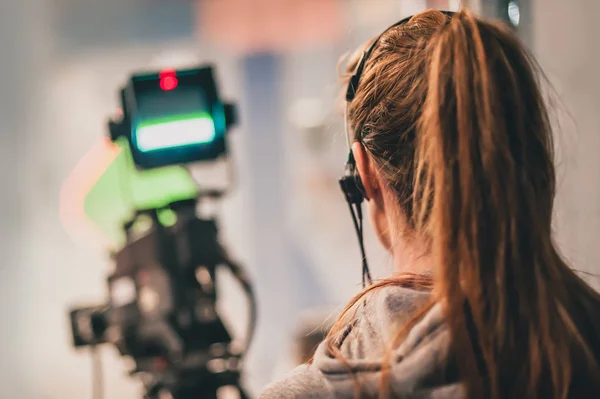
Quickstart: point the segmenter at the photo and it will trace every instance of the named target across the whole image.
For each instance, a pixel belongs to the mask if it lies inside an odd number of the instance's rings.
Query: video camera
[[[224,102],[220,99],[211,67],[202,67],[197,69],[183,70],[163,70],[157,73],[140,74],[132,76],[125,87],[121,90],[122,120],[109,122],[110,137],[114,142],[120,137],[125,137],[129,142],[134,162],[138,168],[147,169],[176,164],[187,164],[193,162],[214,160],[226,153],[226,132],[238,122],[235,104]]]
[[[202,199],[216,193],[199,191],[198,197],[166,204],[162,208],[136,209],[133,218],[124,223],[126,245],[112,255],[116,269],[108,278],[108,301],[100,306],[76,308],[69,312],[74,347],[91,347],[108,342],[116,346],[121,355],[131,357],[136,364],[131,374],[140,377],[146,388],[145,399],[217,398],[220,387],[235,387],[241,398],[248,397],[240,385],[241,361],[252,337],[256,318],[256,307],[251,285],[243,270],[232,261],[219,241],[217,224],[214,219],[198,217],[197,210]],[[127,139],[136,168],[143,170],[195,162],[210,162],[227,155],[226,133],[237,122],[235,105],[220,100],[211,66],[204,66],[199,68],[179,71],[171,70],[133,75],[121,91],[122,114],[119,120],[111,120],[108,124],[111,140]],[[228,268],[241,284],[250,301],[250,321],[246,347],[236,345],[219,317],[216,307],[217,296],[216,271],[218,267]]]

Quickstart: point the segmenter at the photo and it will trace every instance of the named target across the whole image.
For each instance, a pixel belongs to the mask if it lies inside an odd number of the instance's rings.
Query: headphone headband
[[[363,239],[363,229],[361,205],[365,197],[364,190],[360,177],[357,171],[355,162],[351,148],[350,138],[347,125],[348,119],[348,104],[354,99],[365,64],[374,50],[382,35],[390,29],[408,22],[413,16],[405,18],[391,26],[378,36],[364,53],[354,73],[349,80],[346,96],[346,111],[344,116],[345,126],[345,133],[347,141],[349,153],[344,172],[344,175],[340,178],[339,183],[351,212],[355,229],[357,233],[362,259],[362,266],[363,288],[367,283],[372,284],[371,275],[368,266]],[[441,11],[450,18],[455,13],[447,11]]]
[[[358,89],[360,78],[367,60],[370,58],[371,54],[374,50],[383,34],[387,32],[391,29],[404,24],[408,22],[414,15],[411,15],[390,26],[378,36],[364,53],[354,73],[351,77],[349,81],[347,90],[346,95],[346,101],[351,102],[354,98]],[[451,11],[439,11],[449,17],[451,17],[456,13]]]

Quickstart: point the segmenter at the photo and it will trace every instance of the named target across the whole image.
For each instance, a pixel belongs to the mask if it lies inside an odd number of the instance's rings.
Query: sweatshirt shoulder
[[[305,364],[296,368],[289,373],[282,379],[267,386],[263,392],[259,395],[259,399],[273,399],[277,398],[294,399],[312,398],[323,399],[335,398],[333,388],[319,369],[309,364]]]

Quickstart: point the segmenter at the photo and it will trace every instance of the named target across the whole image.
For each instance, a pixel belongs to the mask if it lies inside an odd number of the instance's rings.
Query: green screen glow
[[[152,120],[142,122],[137,126],[135,134],[135,142],[138,149],[143,152],[173,148],[185,146],[209,143],[215,139],[215,129],[213,120],[209,114],[205,113],[201,113],[191,115]]]
[[[134,209],[160,208],[174,201],[193,198],[197,195],[197,185],[184,168],[179,166],[172,166],[156,169],[140,171],[135,168],[127,140],[119,140],[118,144],[121,150],[119,154],[102,175],[86,196],[84,202],[85,213],[116,246],[121,246],[124,242],[124,235],[122,229],[123,223],[132,217]],[[161,222],[167,225],[174,223],[174,215],[167,211],[160,214]]]

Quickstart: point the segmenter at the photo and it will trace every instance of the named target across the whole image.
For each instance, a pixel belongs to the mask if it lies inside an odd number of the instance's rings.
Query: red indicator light
[[[164,91],[170,91],[175,89],[178,85],[178,80],[176,77],[176,71],[170,69],[168,70],[164,70],[159,73],[160,83],[160,88]]]
[[[178,81],[176,77],[172,76],[166,76],[168,77],[161,78],[160,81],[160,85],[161,89],[165,91],[169,91],[175,89],[178,85]]]

